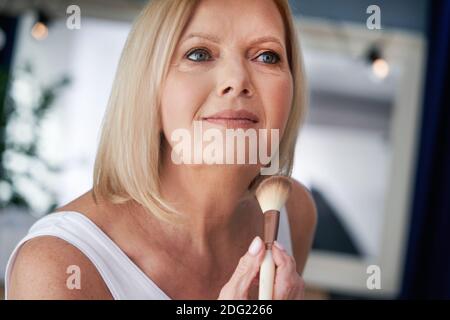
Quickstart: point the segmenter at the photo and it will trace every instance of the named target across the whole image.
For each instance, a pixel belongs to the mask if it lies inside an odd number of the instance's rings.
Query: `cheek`
[[[292,103],[293,95],[293,84],[291,76],[286,74],[286,76],[270,82],[270,85],[263,90],[263,102],[266,121],[266,129],[280,129],[280,137],[283,134],[289,115]]]
[[[168,76],[162,89],[161,104],[161,112],[163,132],[168,140],[175,129],[182,128],[190,128],[197,112],[208,93],[207,81],[197,75],[194,80],[193,75],[175,71],[171,71]]]

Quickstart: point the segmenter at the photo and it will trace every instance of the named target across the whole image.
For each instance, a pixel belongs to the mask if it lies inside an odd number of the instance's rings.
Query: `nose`
[[[253,86],[252,86],[249,73],[244,62],[240,59],[235,58],[230,61],[224,63],[223,67],[221,69],[221,75],[220,77],[222,81],[219,82],[218,91],[218,95],[222,97],[226,96],[237,97],[249,97],[253,96],[254,92]]]

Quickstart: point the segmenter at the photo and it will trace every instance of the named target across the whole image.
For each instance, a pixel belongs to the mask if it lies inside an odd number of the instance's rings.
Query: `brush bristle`
[[[289,178],[284,176],[272,176],[272,177],[265,179],[258,187],[255,194],[263,213],[264,213],[270,210],[275,210],[280,211],[289,196],[291,189],[291,182]]]

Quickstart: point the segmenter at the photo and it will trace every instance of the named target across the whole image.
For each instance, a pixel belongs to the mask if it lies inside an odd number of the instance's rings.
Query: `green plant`
[[[0,73],[0,88],[6,88],[3,110],[0,120],[0,207],[11,205],[28,208],[39,213],[47,213],[52,211],[57,205],[56,193],[42,177],[43,173],[55,173],[61,170],[58,166],[51,164],[39,154],[40,133],[42,121],[52,108],[55,100],[62,89],[70,83],[69,78],[65,76],[49,86],[42,86],[37,83],[32,66],[28,63],[22,68],[18,68],[11,79],[4,73]],[[44,204],[36,205],[36,198],[44,199]]]

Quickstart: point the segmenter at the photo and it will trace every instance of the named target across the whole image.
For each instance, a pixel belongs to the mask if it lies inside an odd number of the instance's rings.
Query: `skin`
[[[170,225],[149,215],[135,202],[119,205],[114,205],[102,199],[95,204],[91,190],[56,211],[72,210],[83,213],[96,223],[130,258],[145,273],[172,299],[257,299],[257,274],[263,255],[263,249],[254,257],[247,250],[255,236],[263,237],[263,218],[256,199],[244,196],[249,184],[259,171],[259,165],[175,165],[170,158],[170,134],[177,128],[191,129],[193,121],[220,110],[237,107],[246,108],[258,115],[259,121],[254,128],[280,129],[280,135],[284,132],[292,99],[292,78],[287,61],[283,21],[274,3],[270,0],[206,0],[201,2],[177,46],[162,93],[162,124],[165,141],[161,177],[162,195],[188,218],[186,223],[179,226]],[[92,263],[77,249],[60,239],[44,236],[27,241],[20,250],[13,269],[9,297],[13,299],[112,299],[111,294]],[[293,180],[293,190],[286,204],[291,230],[294,256],[290,257],[285,251],[274,248],[274,258],[277,265],[275,299],[301,299],[303,295],[303,281],[301,276],[312,241],[316,223],[316,211],[311,196],[301,184]],[[72,264],[79,265],[82,271],[81,290],[67,290],[65,269]],[[202,46],[210,62],[198,62],[198,53],[189,56],[193,61],[186,58],[186,52]],[[206,31],[217,39],[217,43],[198,37],[183,41],[188,35]],[[279,39],[279,43],[273,41],[254,43],[254,39],[262,35]],[[278,61],[271,52],[278,53],[280,62],[273,64],[266,61]],[[206,126],[224,129],[220,125],[207,123]],[[173,264],[177,268],[166,268]]]

